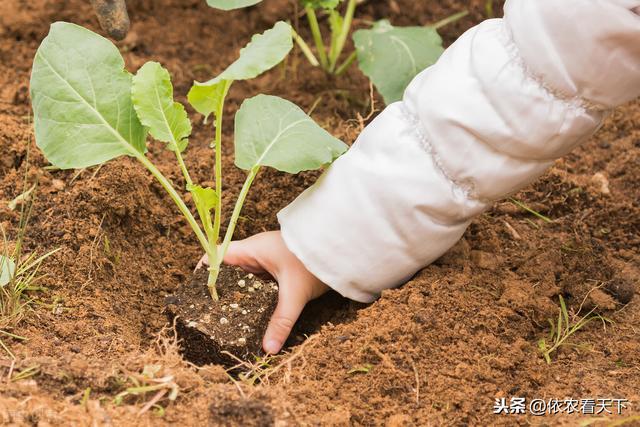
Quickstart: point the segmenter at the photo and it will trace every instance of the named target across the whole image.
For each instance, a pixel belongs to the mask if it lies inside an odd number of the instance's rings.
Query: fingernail
[[[265,343],[265,347],[264,350],[269,354],[276,354],[279,352],[280,348],[281,347],[279,342],[275,340],[269,340]]]

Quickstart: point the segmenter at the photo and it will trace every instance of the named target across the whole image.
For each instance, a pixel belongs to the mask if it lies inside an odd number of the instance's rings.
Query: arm
[[[396,287],[446,252],[462,235],[474,216],[486,210],[494,201],[518,190],[540,176],[555,161],[596,132],[610,109],[640,96],[640,17],[631,10],[640,6],[640,0],[507,0],[504,19],[488,20],[466,32],[443,54],[439,61],[416,77],[407,90],[403,101],[389,106],[365,129],[349,152],[335,162],[319,181],[279,214],[282,237],[287,248],[313,276],[348,298],[364,302],[374,301],[384,289]]]

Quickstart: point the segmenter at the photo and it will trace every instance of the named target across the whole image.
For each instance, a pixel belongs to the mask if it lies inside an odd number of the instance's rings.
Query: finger
[[[285,291],[280,293],[277,306],[270,320],[267,330],[263,339],[263,349],[268,354],[277,354],[282,348],[304,307],[308,301],[304,296]],[[287,289],[286,284],[281,283],[280,289]]]
[[[259,274],[267,272],[266,268],[259,262],[260,255],[263,250],[262,246],[255,236],[244,240],[231,242],[225,255],[223,260],[226,264],[238,266],[250,273]]]
[[[195,269],[195,271],[199,270],[201,268],[206,265],[207,267],[209,264],[208,259],[208,255],[206,254],[204,254],[202,258],[199,261]]]

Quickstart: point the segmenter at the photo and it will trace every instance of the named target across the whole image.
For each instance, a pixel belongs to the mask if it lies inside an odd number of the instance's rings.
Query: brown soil
[[[40,182],[26,239],[26,252],[61,249],[44,264],[46,292],[39,293],[39,303],[12,332],[27,337],[28,341],[7,341],[17,359],[0,361],[0,423],[27,425],[351,425],[574,425],[594,419],[593,415],[497,416],[491,414],[495,398],[628,398],[625,417],[640,416],[640,297],[627,302],[640,276],[640,101],[617,109],[590,142],[560,161],[539,181],[515,197],[553,220],[550,224],[505,201],[475,220],[459,245],[400,289],[385,292],[380,300],[365,308],[330,296],[312,305],[293,343],[312,335],[285,355],[242,368],[250,373],[232,381],[218,364],[197,368],[181,359],[163,313],[165,296],[187,281],[201,254],[189,230],[157,183],[133,160],[123,158],[101,167],[80,171],[46,170],[47,163],[31,142],[28,80],[33,54],[52,21],[67,20],[98,30],[89,2],[81,0],[3,0],[0,5],[0,222],[13,241],[19,216],[6,205],[23,191],[22,178]],[[200,0],[142,0],[130,3],[131,33],[119,46],[131,71],[150,59],[162,62],[172,73],[181,102],[193,79],[207,79],[224,68],[253,33],[269,28],[276,18],[291,16],[292,5],[288,1],[266,0],[259,8],[227,13],[212,11]],[[318,101],[313,117],[343,141],[353,142],[369,109],[368,81],[354,68],[338,79],[327,79],[296,53],[282,66],[255,81],[234,84],[226,112],[230,118],[245,97],[261,92],[281,95],[308,109]],[[484,1],[372,0],[361,7],[356,25],[384,17],[399,25],[432,23],[466,7],[472,13],[443,31],[447,44],[484,17]],[[264,170],[251,191],[237,230],[237,238],[277,228],[275,213],[315,180],[316,172],[292,176]],[[572,319],[594,308],[613,323],[591,322],[571,339],[582,347],[562,347],[548,366],[537,349],[537,341],[549,333],[547,319],[557,317],[559,294],[565,295]],[[187,156],[194,177],[211,181],[210,127],[197,124]],[[176,400],[170,402],[168,392],[125,397],[119,407],[112,403],[115,396],[136,384],[153,384],[161,378],[180,389]],[[225,216],[245,177],[233,167],[231,143],[225,144]],[[180,185],[180,173],[169,153],[154,145],[151,155],[163,172]],[[165,411],[152,410],[137,415],[155,395]],[[232,120],[226,120],[224,132],[228,142],[232,134]],[[6,382],[9,373],[29,376],[21,381]]]
[[[169,320],[175,327],[183,356],[189,361],[198,365],[213,364],[222,364],[232,367],[240,361],[250,361],[262,355],[261,345],[269,320],[275,309],[278,299],[278,285],[272,281],[265,281],[239,268],[223,265],[220,271],[217,282],[218,301],[212,301],[207,285],[208,274],[203,268],[197,271],[190,283],[179,287],[176,292],[165,299]]]

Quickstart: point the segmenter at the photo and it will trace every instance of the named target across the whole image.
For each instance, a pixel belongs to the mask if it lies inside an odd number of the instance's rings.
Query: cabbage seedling
[[[444,51],[442,40],[437,30],[446,25],[458,20],[467,15],[467,10],[453,15],[433,25],[408,27],[395,27],[387,20],[378,21],[369,29],[362,29],[354,32],[353,39],[355,46],[360,70],[370,79],[382,96],[387,105],[402,99],[405,90],[414,77],[422,71],[435,63]]]
[[[363,0],[347,0],[346,12],[343,16],[336,10],[343,0],[300,0],[304,8],[317,53],[317,57],[303,38],[293,31],[294,40],[310,63],[314,66],[321,66],[323,70],[330,74],[338,75],[345,71],[356,59],[356,52],[352,53],[339,66],[338,64],[344,49],[351,28],[356,7]],[[207,0],[207,4],[212,7],[223,10],[231,10],[254,5],[263,0]],[[324,11],[328,16],[330,28],[330,42],[328,48],[325,44],[318,20],[317,11]]]
[[[314,66],[319,66],[329,74],[341,75],[357,59],[359,68],[377,88],[387,105],[400,100],[407,86],[416,75],[429,66],[434,64],[444,51],[442,39],[437,30],[468,15],[468,11],[459,12],[432,25],[405,27],[395,27],[386,19],[373,23],[371,28],[354,31],[353,38],[356,51],[351,54],[338,66],[338,61],[342,55],[348,35],[351,29],[356,8],[361,1],[357,0],[349,0],[343,17],[336,9],[343,0],[300,0],[305,12],[316,50],[317,56],[299,34],[292,30],[294,40],[310,63]],[[209,6],[223,10],[237,9],[257,4],[263,0],[207,0]],[[318,10],[327,13],[331,33],[329,48],[326,47],[318,20]]]
[[[187,147],[192,128],[184,106],[173,100],[173,89],[168,71],[154,61],[143,65],[134,77],[124,69],[124,62],[116,47],[108,40],[82,27],[69,23],[59,22],[52,25],[48,36],[44,39],[35,56],[31,79],[31,94],[34,112],[34,124],[37,144],[51,163],[61,169],[82,168],[100,164],[121,156],[133,157],[149,170],[167,192],[191,227],[210,260],[208,285],[212,298],[218,299],[215,285],[224,255],[232,238],[239,215],[250,188],[260,169],[265,166],[291,173],[319,168],[330,163],[347,149],[346,145],[321,128],[296,105],[275,96],[260,95],[244,101],[235,118],[235,164],[248,172],[247,177],[234,208],[224,239],[220,245],[222,190],[221,156],[223,107],[226,94],[234,81],[253,78],[280,63],[293,46],[291,27],[282,21],[263,34],[255,35],[247,46],[241,50],[240,57],[216,78],[204,83],[195,83],[189,94],[189,100],[196,110],[206,116],[214,113],[216,126],[214,143],[215,189],[203,187],[192,180],[182,156]],[[174,187],[145,154],[147,150],[147,134],[164,143],[175,155],[184,179],[186,189],[191,193],[202,227]]]
[[[305,55],[312,64],[317,63],[327,72],[339,75],[343,72],[352,64],[356,57],[355,52],[348,56],[342,64],[338,66],[338,62],[342,54],[352,25],[353,19],[357,4],[357,0],[348,0],[345,15],[341,16],[336,9],[342,0],[301,0],[305,10],[307,19],[318,54],[319,61],[314,58],[310,50],[305,48],[305,44],[302,38],[295,34],[294,35],[296,41]],[[328,50],[325,46],[317,17],[316,10],[324,10],[328,15],[330,27],[330,42]]]

